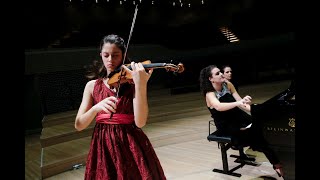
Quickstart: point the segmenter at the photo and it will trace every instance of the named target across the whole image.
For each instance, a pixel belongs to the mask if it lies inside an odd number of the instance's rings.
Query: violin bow
[[[130,40],[131,39],[134,26],[135,23],[138,10],[138,4],[136,4],[133,20],[132,22],[130,31],[127,44],[126,47],[123,59],[122,65],[124,65],[128,49]],[[120,75],[118,79],[117,85],[118,83],[117,90],[116,98],[118,98],[119,94],[120,88],[121,83],[120,83],[122,75],[123,76],[124,76],[123,72],[124,72],[123,68],[121,68]],[[113,115],[113,113],[111,113],[110,118],[111,119]]]

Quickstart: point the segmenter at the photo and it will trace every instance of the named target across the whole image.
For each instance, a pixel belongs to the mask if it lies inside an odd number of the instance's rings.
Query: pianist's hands
[[[240,106],[241,105],[247,105],[245,104],[250,105],[251,103],[251,98],[252,100],[251,96],[248,95],[246,96],[239,101],[238,100]]]
[[[250,103],[251,105],[251,98],[252,100],[251,96],[246,95],[248,96],[246,96],[240,100],[236,102],[240,102],[239,103],[238,107],[243,110],[250,115],[251,113],[251,108]]]

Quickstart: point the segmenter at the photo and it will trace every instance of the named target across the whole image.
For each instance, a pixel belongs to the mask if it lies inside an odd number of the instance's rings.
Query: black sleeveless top
[[[220,134],[225,135],[231,135],[238,131],[242,128],[247,126],[252,122],[251,117],[251,116],[239,108],[237,107],[231,109],[226,111],[217,111],[216,109],[208,107],[209,110],[211,114],[211,116],[214,120],[217,129]],[[217,92],[217,91],[214,92],[216,96],[219,100],[221,102],[234,102],[236,101],[227,87],[227,84],[223,84],[223,87],[221,92]]]

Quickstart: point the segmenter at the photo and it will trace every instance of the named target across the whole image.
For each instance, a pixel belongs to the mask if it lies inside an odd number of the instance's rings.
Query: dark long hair
[[[103,60],[94,60],[92,64],[88,66],[84,67],[87,69],[87,73],[86,77],[90,80],[92,79],[103,78],[107,76],[107,71],[102,61]],[[113,34],[105,36],[104,36],[102,40],[100,42],[100,52],[101,52],[104,45],[105,44],[107,43],[114,44],[119,48],[120,48],[122,52],[122,56],[124,57],[124,55],[126,47],[124,40],[124,39],[117,35]],[[126,58],[126,62],[128,59],[129,58]]]
[[[221,72],[224,73],[225,69],[225,68],[230,67],[231,69],[231,66],[227,64],[226,65],[222,65],[221,68]]]
[[[211,78],[212,74],[211,72],[213,68],[217,68],[217,66],[215,65],[210,65],[204,68],[200,71],[200,75],[199,79],[200,83],[200,90],[204,97],[205,95],[206,97],[206,93],[209,92],[214,92],[215,90],[210,81],[209,78],[210,76]]]

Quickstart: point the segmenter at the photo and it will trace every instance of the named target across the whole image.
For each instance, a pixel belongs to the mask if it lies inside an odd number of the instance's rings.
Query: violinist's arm
[[[149,108],[148,109],[147,94],[147,86],[145,85],[139,85],[135,84],[135,96],[133,100],[134,107],[134,111],[135,123],[137,127],[142,128],[146,124],[148,116]]]
[[[87,83],[84,90],[83,95],[82,101],[77,114],[75,121],[75,128],[79,131],[83,130],[84,129],[89,126],[89,125],[92,121],[96,115],[97,113],[92,106],[93,102],[92,93],[95,81],[96,80],[92,80]]]
[[[116,108],[117,98],[113,96],[110,96],[102,100],[98,103],[94,105],[93,104],[93,95],[92,97],[95,80],[90,80],[86,85],[83,95],[82,101],[77,114],[75,122],[75,128],[79,131],[80,131],[88,127],[93,120],[96,116],[98,112],[103,111],[109,114],[114,113],[116,112]]]
[[[147,97],[147,83],[154,69],[150,69],[146,72],[144,68],[141,63],[136,63],[132,62],[131,65],[133,71],[131,71],[127,68],[126,67],[124,68],[132,74],[132,75],[135,86],[135,93],[133,101],[134,109],[134,114],[135,122],[136,126],[140,128],[144,126],[146,124],[148,116],[149,111]]]

